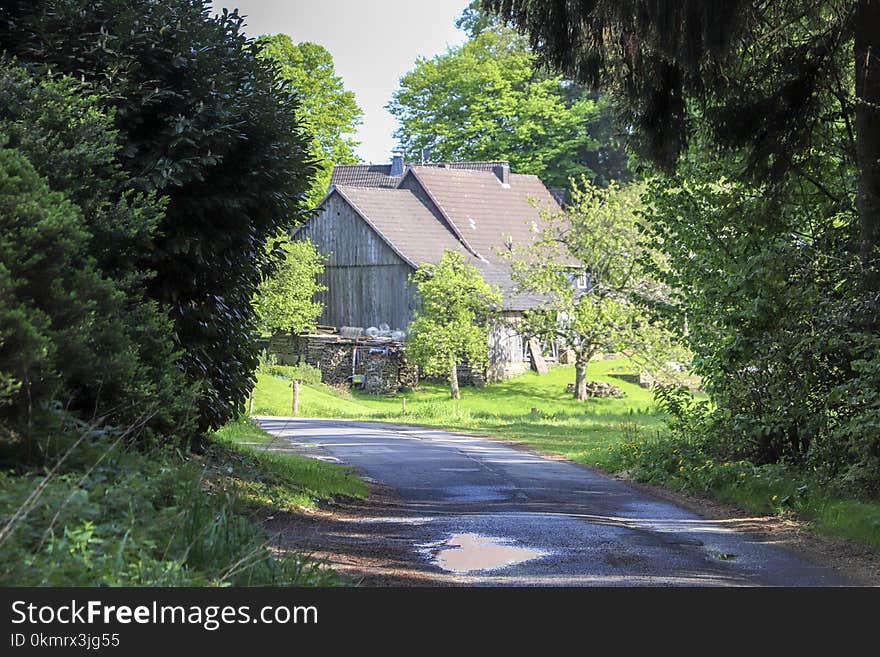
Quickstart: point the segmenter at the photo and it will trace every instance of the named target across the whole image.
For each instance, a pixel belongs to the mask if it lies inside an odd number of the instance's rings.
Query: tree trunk
[[[586,387],[587,379],[587,369],[589,358],[578,354],[576,358],[575,368],[576,372],[575,392],[575,396],[578,401],[584,401],[587,397]]]
[[[880,291],[880,258],[876,252],[880,243],[880,0],[859,0],[856,9],[855,32],[855,75],[856,107],[855,114],[857,159],[859,171],[858,208],[860,220],[860,247],[863,275],[863,284],[866,290],[872,292]]]
[[[454,360],[451,365],[450,377],[451,397],[456,400],[460,399],[460,394],[457,370],[457,365]]]

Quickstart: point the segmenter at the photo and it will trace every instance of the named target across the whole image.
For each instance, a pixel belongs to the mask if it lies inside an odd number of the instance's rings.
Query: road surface
[[[542,457],[495,440],[420,427],[393,424],[294,418],[256,417],[263,429],[289,442],[294,449],[322,459],[350,464],[368,478],[392,488],[400,503],[393,513],[354,520],[363,531],[332,532],[353,543],[369,541],[381,557],[383,545],[407,556],[413,567],[440,583],[476,585],[699,585],[760,585],[793,586],[843,585],[847,582],[833,571],[805,562],[788,551],[731,528],[731,522],[707,519],[641,492],[615,479],[568,462]]]

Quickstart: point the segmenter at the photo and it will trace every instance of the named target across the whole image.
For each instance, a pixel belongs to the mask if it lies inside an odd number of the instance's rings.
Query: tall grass
[[[22,461],[7,452],[0,473],[0,585],[102,586],[199,585],[327,585],[341,582],[335,573],[304,555],[275,556],[270,549],[271,538],[248,518],[248,504],[240,494],[236,481],[217,474],[224,469],[208,458],[195,459],[165,448],[143,453],[125,447],[124,431],[70,424],[66,432],[53,435],[57,453],[40,470],[11,466]]]

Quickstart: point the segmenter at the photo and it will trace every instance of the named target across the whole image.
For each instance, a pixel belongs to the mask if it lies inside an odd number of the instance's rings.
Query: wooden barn
[[[327,258],[322,284],[327,288],[321,299],[325,309],[318,322],[323,325],[405,332],[416,308],[416,297],[408,276],[422,263],[437,263],[446,249],[462,253],[468,262],[478,268],[487,282],[500,288],[504,300],[503,313],[506,320],[496,326],[490,339],[490,380],[522,372],[528,366],[525,345],[515,326],[521,313],[539,302],[536,298],[516,293],[508,264],[498,253],[512,243],[529,243],[540,229],[542,221],[536,205],[558,207],[556,199],[536,176],[511,173],[507,162],[463,162],[405,166],[399,156],[389,165],[336,166],[329,190],[312,219],[296,231],[294,239],[309,239]]]

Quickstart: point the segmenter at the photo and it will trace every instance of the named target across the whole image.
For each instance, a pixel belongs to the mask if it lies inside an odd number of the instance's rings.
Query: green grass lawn
[[[341,497],[365,498],[369,492],[366,484],[344,467],[289,452],[280,453],[272,450],[281,441],[265,432],[247,418],[228,424],[213,434],[214,449],[220,452],[211,460],[221,465],[223,478],[233,480],[236,491],[248,505],[283,510],[314,507],[318,502]]]
[[[481,388],[463,387],[461,401],[450,400],[448,385],[423,383],[420,390],[391,397],[368,395],[359,392],[341,393],[327,386],[301,386],[300,413],[303,417],[327,417],[404,422],[468,431],[482,432],[527,443],[546,453],[561,455],[574,461],[600,466],[607,462],[608,449],[622,441],[653,433],[660,427],[661,418],[654,406],[652,392],[608,375],[613,372],[632,371],[630,364],[624,359],[591,362],[587,378],[613,383],[625,391],[625,397],[618,399],[591,399],[580,403],[566,392],[566,385],[574,382],[574,367],[555,367],[545,377],[530,373]],[[291,382],[263,374],[259,379],[255,395],[254,413],[258,415],[289,415],[291,411]],[[406,415],[402,410],[406,399]]]

